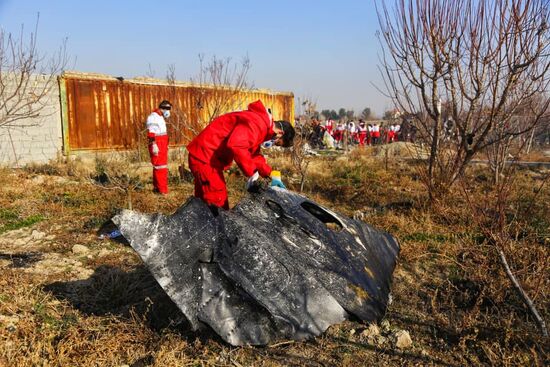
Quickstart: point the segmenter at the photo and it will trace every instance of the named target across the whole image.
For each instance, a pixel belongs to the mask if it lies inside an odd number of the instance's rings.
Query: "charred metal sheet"
[[[218,237],[218,223],[205,203],[198,199],[192,198],[170,217],[159,214],[143,214],[130,211],[124,211],[113,219],[116,225],[124,229],[123,234],[130,242],[132,246],[140,256],[161,287],[181,310],[195,330],[199,327],[197,315],[203,289],[202,271],[199,264],[201,260],[209,260]]]
[[[379,320],[384,314],[388,301],[391,279],[400,247],[393,237],[368,225],[333,212],[300,195],[285,190],[269,189],[245,198],[232,210],[220,212],[217,217],[212,216],[208,208],[199,199],[191,199],[172,216],[147,215],[126,211],[112,219],[140,255],[159,283],[196,328],[200,322],[206,323],[231,345],[263,345],[282,338],[302,339],[319,335],[331,325],[347,319],[350,314],[364,320]]]
[[[169,99],[174,107],[167,127],[171,145],[178,146],[185,145],[208,123],[211,118],[223,113],[245,108],[251,102],[260,99],[273,111],[275,119],[284,119],[293,122],[294,110],[294,96],[290,93],[275,93],[263,90],[235,91],[230,88],[191,85],[182,83],[170,84],[165,81],[145,79],[127,79],[72,73],[66,73],[60,79],[60,85],[65,91],[62,97],[66,98],[67,111],[68,141],[69,145],[66,149],[77,150],[132,149],[146,142],[144,130],[146,118],[162,99]]]
[[[278,237],[279,225],[257,227],[258,221],[250,218],[257,213],[247,216],[241,215],[237,212],[228,211],[221,213],[223,227],[226,238],[215,251],[215,260],[225,274],[250,294],[275,317],[291,325],[296,335],[306,337],[318,335],[326,330],[330,325],[342,322],[347,318],[347,313],[317,279],[314,273],[304,270],[301,257],[296,257]]]
[[[233,345],[265,345],[275,340],[284,338],[289,339],[297,337],[291,325],[280,319],[273,317],[270,312],[258,303],[248,294],[241,289],[219,269],[218,265],[214,263],[202,263],[201,267],[203,279],[203,287],[202,300],[199,309],[199,319],[207,324],[227,342]]]
[[[232,210],[247,218],[257,230],[263,233],[270,233],[277,238],[290,258],[299,259],[304,273],[316,278],[331,294],[345,310],[364,320],[375,320],[381,318],[385,311],[389,294],[391,277],[400,247],[389,233],[382,232],[363,222],[355,220],[333,212],[291,191],[272,189],[244,199]]]

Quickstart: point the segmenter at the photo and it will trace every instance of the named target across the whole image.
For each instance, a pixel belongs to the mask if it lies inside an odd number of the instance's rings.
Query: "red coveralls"
[[[388,128],[387,133],[387,142],[390,143],[394,142],[395,134],[394,130],[394,126],[392,125]]]
[[[167,164],[168,158],[168,146],[169,142],[164,119],[160,110],[156,109],[148,118],[147,122],[148,126],[148,138],[153,139],[159,149],[158,155],[155,156],[152,151],[152,144],[149,144],[148,148],[150,155],[151,162],[153,166],[153,183],[155,190],[163,194],[168,194],[168,168]]]
[[[358,135],[359,143],[360,146],[364,146],[366,138],[367,138],[367,128],[364,124],[362,125],[360,124],[358,129],[359,131]]]
[[[195,188],[195,196],[201,198],[208,204],[229,209],[228,196],[223,171],[229,168],[234,159],[246,177],[250,177],[257,171],[263,177],[269,177],[272,170],[260,152],[261,143],[270,139],[274,136],[273,123],[262,102],[259,100],[248,105],[248,110],[225,114],[213,120],[187,147],[189,154],[189,167],[194,176]]]
[[[327,132],[332,136],[333,132],[333,121],[331,120],[327,120],[326,125],[325,127]]]

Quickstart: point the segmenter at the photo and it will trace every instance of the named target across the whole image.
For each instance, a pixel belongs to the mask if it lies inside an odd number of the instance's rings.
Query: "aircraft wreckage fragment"
[[[270,188],[244,198],[232,211],[221,210],[216,217],[201,199],[191,198],[171,216],[124,211],[112,219],[142,259],[160,285],[180,309],[195,330],[203,323],[207,324],[227,342],[233,345],[265,345],[280,339],[303,339],[319,335],[331,325],[353,317],[368,321],[380,320],[383,316],[388,302],[392,274],[397,260],[399,245],[393,237],[364,223],[333,212],[300,195],[289,191]]]

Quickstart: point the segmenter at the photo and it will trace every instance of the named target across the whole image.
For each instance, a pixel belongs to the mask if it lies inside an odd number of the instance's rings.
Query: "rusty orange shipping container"
[[[239,91],[230,87],[199,85],[146,78],[126,79],[94,74],[76,73],[64,73],[59,79],[62,112],[65,154],[75,150],[123,150],[135,148],[144,140],[146,118],[164,98],[173,103],[172,115],[168,121],[168,128],[171,145],[176,146],[186,145],[211,119],[223,113],[246,108],[249,103],[259,99],[273,111],[274,120],[282,119],[293,122],[294,116],[294,97],[292,93],[274,92],[267,90],[253,90]]]

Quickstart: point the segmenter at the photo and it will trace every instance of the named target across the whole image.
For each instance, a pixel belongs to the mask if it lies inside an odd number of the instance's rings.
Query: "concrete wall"
[[[40,116],[35,118],[26,118],[12,123],[8,126],[0,126],[0,165],[6,166],[21,166],[30,162],[43,163],[56,158],[61,154],[63,141],[62,136],[62,124],[60,108],[59,86],[55,77],[49,86],[50,87],[45,98],[41,101],[45,105],[40,111]],[[30,89],[26,90],[26,95],[32,95],[33,90],[38,91],[43,89],[49,79],[49,76],[33,76]],[[9,83],[10,88],[13,92],[14,86],[12,79]]]

